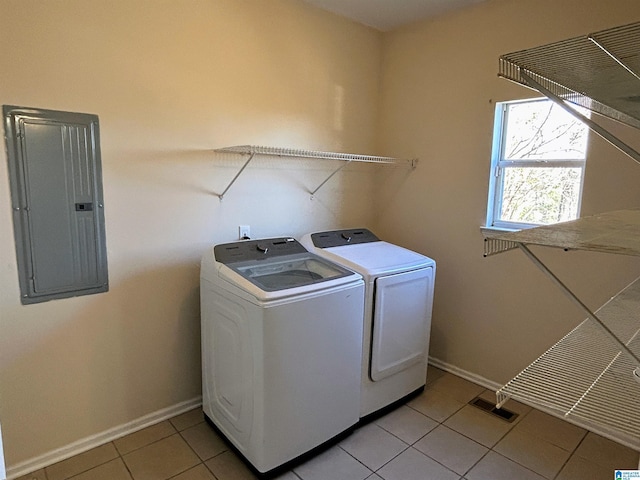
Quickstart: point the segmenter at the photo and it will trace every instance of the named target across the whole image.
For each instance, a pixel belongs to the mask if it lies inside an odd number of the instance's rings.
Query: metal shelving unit
[[[631,374],[638,364],[630,357],[621,353],[620,349],[598,327],[595,323],[587,319],[551,348],[497,392],[497,405],[501,406],[511,398],[521,401],[637,450],[640,450],[640,386]],[[619,330],[618,334],[636,354],[640,353],[637,318],[632,314],[640,304],[640,280],[636,281],[596,312],[599,318],[611,327]]]
[[[569,106],[575,104],[635,128],[640,128],[640,22],[627,25],[543,46],[503,55],[499,60],[499,76],[539,91],[568,112],[588,125],[590,129],[640,163],[640,153],[610,133],[594,121]]]
[[[256,155],[261,156],[289,157],[324,160],[337,160],[344,163],[337,168],[322,182],[312,191],[309,192],[312,196],[336,174],[352,162],[359,162],[392,165],[405,165],[411,168],[416,168],[418,159],[400,159],[389,157],[318,151],[272,147],[245,145],[215,149],[214,152],[221,153],[227,153],[247,156],[246,160],[238,172],[219,196],[221,200],[227,192],[239,177]]]
[[[561,289],[587,316],[584,321],[497,392],[497,404],[501,407],[510,397],[565,419],[590,430],[640,451],[640,316],[640,277],[594,313],[528,248],[532,245],[570,250],[583,250],[622,255],[640,256],[640,208],[600,214],[572,221],[509,233],[485,232],[485,257],[518,248]],[[500,76],[537,90],[585,123],[593,131],[640,164],[640,154],[591,119],[579,113],[571,105],[579,105],[635,128],[640,128],[640,22],[506,55],[500,58]]]
[[[494,255],[519,247],[586,315],[587,319],[551,348],[497,392],[497,403],[499,407],[512,398],[566,419],[640,451],[640,385],[634,376],[634,369],[640,365],[640,277],[595,312],[591,312],[529,249],[531,245],[574,250],[582,250],[636,256],[640,256],[640,208],[612,212],[579,219],[574,221],[492,236],[485,240],[485,256]]]

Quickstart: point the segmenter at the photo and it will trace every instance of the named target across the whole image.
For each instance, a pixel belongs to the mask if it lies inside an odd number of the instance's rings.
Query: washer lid
[[[273,292],[304,287],[310,287],[306,290],[313,290],[312,286],[332,280],[336,280],[357,275],[346,268],[309,252],[298,242],[291,237],[277,238],[246,241],[215,245],[214,250],[215,261],[224,265],[257,287],[264,292]],[[229,279],[239,285],[241,283],[229,276]]]
[[[342,246],[325,248],[318,252],[329,253],[328,257],[364,275],[372,276],[410,270],[435,265],[434,260],[418,253],[393,244],[381,241],[356,244],[351,244]]]
[[[251,261],[227,264],[227,266],[264,291],[271,292],[313,285],[323,282],[354,276],[353,272],[322,258],[307,252],[302,254],[276,257],[259,261]]]

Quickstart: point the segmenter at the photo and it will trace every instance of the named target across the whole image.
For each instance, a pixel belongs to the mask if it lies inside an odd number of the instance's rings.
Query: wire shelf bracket
[[[621,341],[611,329],[575,295],[537,256],[536,257],[526,245],[519,243],[518,246],[529,259],[558,286],[563,293],[568,297],[586,314],[589,319],[593,320],[619,349],[627,354],[635,361],[637,366],[640,366],[640,358],[634,352],[629,349],[625,343]]]
[[[484,257],[494,255],[518,248],[518,243],[489,237],[484,238]]]
[[[221,194],[218,195],[219,199],[222,200],[227,192],[230,188],[235,182],[245,169],[254,157],[256,155],[253,153],[251,153],[245,162]]]
[[[640,163],[640,153],[604,128],[586,116],[569,106],[569,104],[539,83],[525,72],[521,72],[521,76],[529,86],[537,90],[570,114],[585,124],[595,133],[627,155],[637,163]]]

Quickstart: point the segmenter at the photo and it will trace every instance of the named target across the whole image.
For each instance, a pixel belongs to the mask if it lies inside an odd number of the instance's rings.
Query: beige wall
[[[354,168],[332,180],[311,200],[306,190],[314,187],[337,165],[318,162],[258,159],[221,201],[212,192],[221,192],[240,166],[240,159],[213,155],[210,149],[233,145],[254,144],[375,154],[374,135],[380,73],[381,34],[293,0],[111,0],[106,2],[78,0],[0,0],[0,104],[94,113],[100,118],[110,290],[105,294],[20,306],[6,168],[0,168],[0,411],[8,467],[200,395],[199,258],[211,244],[236,240],[238,224],[249,224],[255,237],[299,235],[315,229],[373,223],[371,169]],[[5,150],[1,148],[0,163],[6,165]]]
[[[603,2],[576,0],[491,0],[466,10],[407,27],[384,36],[383,71],[380,129],[385,152],[420,157],[420,166],[395,193],[389,194],[377,228],[386,238],[432,256],[438,263],[430,353],[437,359],[493,381],[505,382],[573,327],[583,316],[530,261],[517,251],[484,259],[483,240],[479,227],[485,222],[494,109],[496,102],[533,96],[533,92],[496,76],[498,55],[631,22],[640,18],[640,3],[634,0]],[[582,214],[591,214],[612,209],[639,206],[640,167],[592,135],[587,163]],[[536,250],[592,309],[637,275],[639,261],[598,254],[550,251]],[[619,129],[625,139],[640,148],[640,135],[629,129]]]

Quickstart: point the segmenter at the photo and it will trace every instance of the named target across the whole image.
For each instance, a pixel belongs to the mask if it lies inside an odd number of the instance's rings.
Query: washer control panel
[[[307,251],[298,241],[291,237],[251,240],[222,244],[214,246],[214,255],[216,260],[221,263],[226,264],[252,260],[258,260],[285,255],[290,255],[302,253],[307,253]]]

